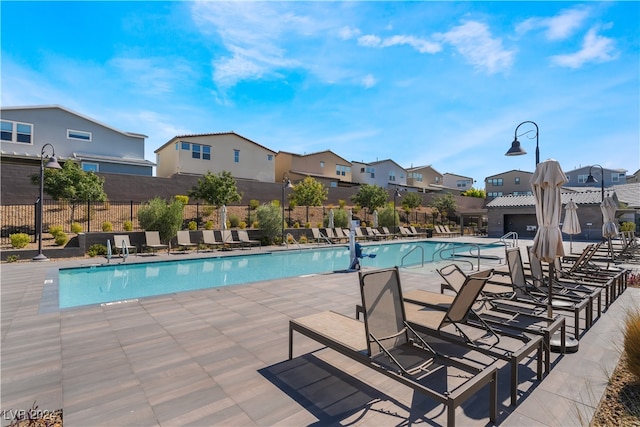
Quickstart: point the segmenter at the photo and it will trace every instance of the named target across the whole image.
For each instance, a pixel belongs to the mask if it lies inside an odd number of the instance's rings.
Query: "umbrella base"
[[[567,334],[565,336],[565,353],[576,353],[579,349],[579,344],[578,340],[571,335]],[[557,353],[562,353],[562,338],[559,331],[551,337],[550,342],[550,348],[552,352]]]

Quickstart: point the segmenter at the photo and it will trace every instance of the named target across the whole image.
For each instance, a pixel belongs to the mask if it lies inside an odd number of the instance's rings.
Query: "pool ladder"
[[[302,248],[297,240],[293,237],[291,233],[287,233],[285,237],[285,243],[288,249],[289,243],[290,238],[295,244],[298,248],[300,250],[302,250]]]

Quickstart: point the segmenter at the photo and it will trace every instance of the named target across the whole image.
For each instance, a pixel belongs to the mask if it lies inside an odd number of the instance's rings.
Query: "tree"
[[[289,198],[295,202],[297,206],[306,206],[306,222],[309,222],[309,206],[321,206],[328,196],[328,189],[320,182],[311,177],[306,177],[305,179],[294,186],[293,191],[289,197]]]
[[[472,187],[472,188],[461,193],[462,196],[471,197],[482,198],[482,199],[486,198],[486,194],[485,190],[477,189],[476,189]]]
[[[450,213],[455,212],[457,208],[455,200],[450,192],[445,194],[441,196],[435,196],[429,204],[429,206],[437,210],[442,218],[446,217]]]
[[[198,182],[197,186],[193,187],[188,193],[189,197],[205,201],[209,204],[213,205],[218,209],[224,205],[234,202],[240,202],[242,199],[242,194],[237,191],[236,183],[231,173],[227,171],[223,171],[216,175],[209,171]]]
[[[397,212],[393,207],[393,205],[390,201],[383,209],[379,210],[378,217],[378,221],[380,226],[387,227],[396,227],[400,222],[399,216]]]
[[[169,203],[161,198],[157,197],[142,205],[138,211],[138,220],[142,229],[150,231],[158,231],[162,241],[167,242],[176,235],[182,224],[183,216],[183,211],[184,205],[180,200],[174,199]]]
[[[404,209],[408,216],[412,209],[417,209],[421,205],[422,201],[421,196],[416,193],[412,192],[407,192],[403,197],[401,202]]]
[[[105,201],[107,197],[104,191],[104,179],[91,172],[86,172],[75,162],[71,160],[66,160],[61,169],[44,169],[44,192],[50,196],[55,200],[63,200],[71,203],[71,222],[74,222],[75,208],[75,204],[79,202],[96,201]],[[30,176],[32,184],[40,186],[40,177],[39,173]]]
[[[366,208],[369,214],[371,214],[377,209],[383,206],[387,203],[388,195],[387,191],[383,188],[377,185],[363,184],[359,189],[357,193],[351,196],[350,200],[363,208]]]
[[[271,244],[281,234],[284,220],[279,206],[270,203],[262,205],[257,208],[256,213],[262,234],[262,238],[266,241],[265,244]]]

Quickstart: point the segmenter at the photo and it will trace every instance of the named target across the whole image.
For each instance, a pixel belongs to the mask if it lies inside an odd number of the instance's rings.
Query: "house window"
[[[240,150],[234,150],[234,163],[239,163],[240,157]]]
[[[520,184],[520,177],[515,177],[515,184],[518,185]]]
[[[390,171],[389,176],[389,181],[396,181],[395,173],[394,171]]]
[[[0,140],[4,141],[17,143],[32,144],[33,125],[31,124],[2,120],[0,126]]]
[[[200,159],[201,157],[201,145],[199,144],[191,144],[192,148],[192,158],[196,159]]]
[[[435,182],[437,185],[440,181],[440,177],[435,177]]]
[[[69,139],[73,139],[85,141],[92,141],[92,133],[90,132],[67,129],[67,138]]]
[[[503,179],[501,178],[496,178],[492,179],[488,179],[487,182],[488,185],[499,186],[503,186]]]
[[[325,164],[325,163],[324,161],[320,161],[320,168],[324,168]]]
[[[468,181],[466,180],[457,180],[457,188],[466,188],[467,186]]]
[[[181,142],[181,149],[183,150],[190,151],[190,143],[186,142]]]
[[[179,150],[179,145],[177,142],[173,145],[175,145],[175,149],[176,151]]]
[[[503,195],[503,193],[501,192],[488,192],[487,195],[487,197],[498,197]]]
[[[620,182],[621,178],[624,178],[625,176],[625,174],[623,173],[612,173],[611,177],[611,181],[614,182]]]
[[[267,156],[267,160],[270,161],[274,160],[273,159],[273,155],[269,154]]]
[[[336,175],[341,176],[346,176],[346,174],[350,169],[349,167],[342,165],[336,165]]]
[[[588,179],[588,175],[578,175],[578,183],[586,183],[587,179]]]
[[[210,160],[211,158],[211,147],[206,145],[203,145],[202,148],[202,159],[205,160]]]
[[[423,177],[421,173],[411,173],[410,176],[410,178],[412,178],[416,180],[417,182],[421,182],[423,181]]]
[[[82,162],[82,170],[86,172],[98,172],[99,170],[99,165],[96,163],[94,163]]]

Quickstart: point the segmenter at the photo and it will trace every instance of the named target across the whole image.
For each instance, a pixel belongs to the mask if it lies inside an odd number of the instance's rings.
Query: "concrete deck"
[[[8,425],[11,414],[31,408],[35,401],[39,410],[64,409],[64,426],[196,426],[409,425],[414,424],[441,425],[447,422],[443,407],[388,378],[298,335],[294,339],[294,359],[288,360],[288,320],[323,310],[333,310],[353,317],[360,298],[357,273],[342,273],[277,280],[145,298],[124,303],[58,310],[50,280],[56,277],[58,268],[94,264],[105,260],[79,260],[2,264],[1,269],[1,392],[2,426]],[[553,368],[541,383],[535,380],[533,360],[521,365],[518,407],[509,407],[509,370],[505,363],[500,361],[498,426],[552,426],[587,425],[606,387],[607,377],[613,370],[619,358],[623,319],[627,308],[640,306],[640,289],[629,288],[580,340],[580,350],[575,354],[554,355]],[[457,410],[456,422],[462,426],[489,426],[486,389]],[[426,271],[401,270],[405,290],[420,288],[440,291],[437,275]],[[164,254],[155,257],[131,256],[127,262],[160,260],[177,256]],[[573,242],[574,252],[583,249],[579,243]],[[466,239],[487,243],[491,239]],[[531,242],[520,240],[521,247]]]

